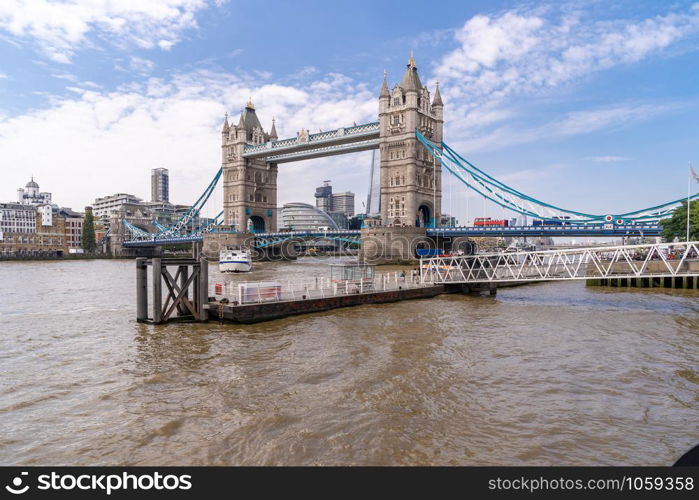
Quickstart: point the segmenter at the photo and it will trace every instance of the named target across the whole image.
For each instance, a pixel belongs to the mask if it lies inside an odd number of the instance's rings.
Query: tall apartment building
[[[332,193],[332,212],[338,212],[342,213],[349,218],[355,215],[354,208],[354,200],[355,196],[354,193],[347,191],[348,192],[336,193]]]
[[[157,168],[151,170],[151,202],[169,202],[169,171],[165,168]]]

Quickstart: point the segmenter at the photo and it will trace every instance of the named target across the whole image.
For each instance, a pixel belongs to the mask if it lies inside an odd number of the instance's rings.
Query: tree
[[[683,201],[681,206],[675,209],[670,218],[662,220],[661,224],[663,228],[662,235],[667,241],[672,241],[677,237],[681,241],[686,241],[687,221],[687,202]],[[690,241],[695,241],[699,240],[699,200],[693,200],[690,206]]]
[[[83,224],[83,229],[82,234],[81,245],[85,252],[90,253],[95,253],[97,246],[95,237],[94,218],[91,210],[87,210],[85,216]]]

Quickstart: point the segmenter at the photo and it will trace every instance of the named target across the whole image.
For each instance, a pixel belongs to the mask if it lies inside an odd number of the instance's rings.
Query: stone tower
[[[242,156],[246,144],[256,145],[277,139],[274,120],[269,135],[264,131],[256,114],[253,103],[249,100],[241,114],[237,125],[229,126],[227,114],[222,131],[222,151],[224,207],[224,222],[239,231],[244,232],[251,230],[256,232],[275,231],[277,227],[277,164],[268,163],[263,159],[247,159]]]
[[[421,84],[415,62],[411,54],[401,82],[389,90],[385,74],[379,98],[380,145],[381,212],[384,226],[397,226],[427,227],[438,225],[441,212],[441,165],[438,160],[433,164],[433,157],[417,139],[414,132],[416,128],[432,142],[441,143],[443,127],[443,105],[438,84],[432,102],[429,90]]]

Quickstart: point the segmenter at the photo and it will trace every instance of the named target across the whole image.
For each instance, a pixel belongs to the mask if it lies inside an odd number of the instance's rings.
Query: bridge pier
[[[212,260],[218,262],[220,251],[226,247],[231,246],[238,246],[252,248],[254,241],[254,236],[250,233],[208,233],[203,236],[202,250],[202,254]]]
[[[418,247],[435,248],[435,241],[426,236],[426,227],[379,226],[370,228],[362,228],[360,232],[360,245],[359,260],[373,264],[413,264],[417,262],[416,251]]]

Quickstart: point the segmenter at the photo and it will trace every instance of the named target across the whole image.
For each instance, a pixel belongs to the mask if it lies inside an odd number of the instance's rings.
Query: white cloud
[[[491,16],[479,15],[468,20],[455,36],[459,47],[443,56],[434,70],[434,77],[442,82],[449,118],[448,130],[464,136],[471,135],[518,116],[530,115],[532,99],[558,92],[567,85],[574,84],[597,72],[640,61],[699,34],[699,3],[685,10],[639,20],[620,20],[606,21],[589,19],[590,12],[571,9],[570,4],[517,9]],[[599,124],[585,123],[586,115],[569,116],[564,124],[570,134],[577,128],[584,133]],[[611,116],[606,118],[595,110],[595,118],[602,121],[609,120],[616,122],[621,117]],[[491,129],[490,134],[493,138],[500,132]]]
[[[528,92],[559,85],[589,74],[621,64],[636,62],[694,33],[699,32],[699,3],[683,13],[674,13],[640,20],[596,21],[586,22],[579,12],[561,12],[557,17],[540,9],[528,11],[510,11],[498,16],[474,16],[455,35],[461,47],[443,56],[435,72],[437,78],[449,83],[448,88],[456,95],[504,96],[515,93]]]
[[[599,163],[622,162],[631,160],[631,158],[626,157],[622,156],[608,155],[602,156],[588,156],[583,159]]]
[[[94,198],[117,192],[129,192],[145,198],[149,197],[149,174],[151,168],[166,167],[171,169],[171,197],[175,202],[190,203],[198,196],[220,165],[220,130],[225,110],[234,124],[238,121],[237,111],[251,95],[264,128],[269,129],[274,115],[280,137],[293,136],[303,127],[313,131],[375,120],[377,104],[375,96],[363,86],[341,75],[328,75],[303,88],[277,85],[225,73],[198,71],[193,73],[179,74],[167,80],[152,78],[145,83],[133,83],[111,92],[96,90],[85,85],[71,88],[75,95],[55,101],[51,107],[0,121],[0,146],[3,177],[0,200],[14,200],[14,190],[27,182],[26,176],[33,172],[43,189],[53,192],[57,203],[78,208],[93,202]],[[355,160],[365,165],[368,176],[368,162],[355,157],[316,160],[280,166],[279,203],[311,198],[313,185],[335,172],[339,187],[361,174],[351,168]]]
[[[512,125],[502,125],[492,129],[485,129],[480,132],[476,126],[467,138],[458,136],[450,145],[456,149],[461,148],[469,152],[495,150],[538,141],[544,141],[558,138],[591,133],[604,130],[617,129],[645,120],[651,119],[663,113],[678,109],[679,103],[623,103],[623,104],[580,111],[569,112],[562,117],[542,125],[516,127]]]
[[[95,43],[95,38],[108,41],[119,46],[133,46],[146,49],[157,47],[167,51],[180,40],[184,31],[196,27],[195,13],[208,6],[204,0],[113,1],[108,0],[3,0],[0,4],[0,28],[16,39],[27,41],[37,45],[44,54],[54,61],[67,64],[79,48]]]
[[[7,79],[8,77],[8,75],[4,73],[0,73],[0,79]]]

